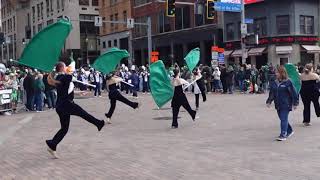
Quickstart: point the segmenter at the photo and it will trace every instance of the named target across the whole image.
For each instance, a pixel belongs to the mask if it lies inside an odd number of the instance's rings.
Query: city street
[[[146,180],[251,180],[319,180],[320,156],[320,122],[313,113],[313,126],[307,128],[302,126],[302,105],[290,116],[295,132],[293,137],[284,142],[277,142],[273,139],[279,135],[279,121],[274,109],[267,109],[265,103],[266,95],[216,95],[208,94],[208,102],[200,104],[199,118],[194,123],[184,110],[180,112],[179,129],[170,129],[171,123],[171,110],[168,103],[165,108],[158,110],[149,95],[140,95],[138,101],[143,104],[137,112],[118,102],[111,126],[109,124],[100,132],[92,125],[79,118],[72,117],[69,132],[58,148],[59,159],[51,159],[46,149],[45,140],[51,138],[56,132],[60,126],[57,114],[53,111],[48,111],[41,113],[22,113],[10,116],[0,116],[0,179],[18,180],[23,179],[71,179]],[[99,98],[79,99],[75,100],[91,113],[102,119],[108,106],[107,97]],[[189,101],[193,105],[194,95],[189,95]]]

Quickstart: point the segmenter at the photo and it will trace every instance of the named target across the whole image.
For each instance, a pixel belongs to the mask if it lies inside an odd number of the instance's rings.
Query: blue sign
[[[225,53],[219,53],[218,58],[218,63],[221,64],[225,64],[224,59],[225,59],[224,54]]]
[[[246,18],[245,21],[246,24],[253,24],[254,22],[254,20],[252,19]]]
[[[231,3],[216,2],[214,3],[215,5],[215,10],[217,11],[221,11],[236,12],[241,12],[242,8],[241,9],[241,4]]]

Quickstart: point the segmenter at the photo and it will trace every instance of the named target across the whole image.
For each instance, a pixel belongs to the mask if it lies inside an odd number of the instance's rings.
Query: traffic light
[[[167,9],[166,7],[167,12],[166,15],[167,13],[167,16],[171,17],[175,17],[175,0],[167,0]]]
[[[215,19],[215,2],[218,0],[207,0],[207,19]]]

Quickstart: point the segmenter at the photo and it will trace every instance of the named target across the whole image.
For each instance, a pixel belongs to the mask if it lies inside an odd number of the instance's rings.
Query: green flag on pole
[[[61,51],[68,36],[72,29],[72,25],[69,20],[62,19],[57,22],[45,28],[33,37],[24,50],[20,59],[18,63],[26,66],[47,72],[53,71],[54,66],[57,62],[61,53]]]
[[[295,65],[291,64],[285,64],[285,68],[287,72],[289,77],[293,84],[298,94],[299,94],[299,93],[301,89],[301,85],[300,76]]]
[[[97,58],[92,66],[93,67],[97,70],[105,74],[109,74],[110,72],[114,71],[116,67],[120,62],[123,58],[125,58],[129,57],[129,53],[125,50],[121,50],[117,48],[112,48],[98,58]]]
[[[163,63],[160,59],[156,62],[151,64],[150,69],[150,87],[152,96],[155,102],[160,109],[163,106],[172,99],[173,95],[173,87],[169,78],[167,72]]]
[[[196,67],[200,60],[200,49],[198,48],[194,48],[196,49],[191,50],[184,59],[185,59],[187,65],[190,71],[192,72],[195,67]]]

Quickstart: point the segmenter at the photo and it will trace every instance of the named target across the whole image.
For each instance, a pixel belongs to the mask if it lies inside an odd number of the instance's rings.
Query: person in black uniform
[[[131,107],[134,109],[136,109],[139,107],[139,103],[135,102],[133,102],[122,96],[118,89],[117,84],[123,82],[123,79],[113,74],[109,74],[106,78],[108,87],[109,87],[109,97],[111,106],[110,107],[109,112],[104,115],[107,117],[107,123],[110,124],[111,124],[111,118],[114,112],[116,105],[117,100],[122,102]]]
[[[303,123],[306,127],[311,125],[310,120],[311,122],[310,114],[310,110],[311,102],[313,103],[315,111],[317,117],[320,117],[320,113],[319,96],[319,91],[317,87],[317,82],[319,82],[320,80],[319,75],[313,72],[313,65],[311,64],[306,64],[304,71],[301,75],[300,77],[302,84],[300,94],[304,105],[303,116]]]
[[[72,81],[74,79],[72,75],[66,74],[66,66],[63,62],[59,62],[56,66],[56,75],[54,78],[51,73],[48,79],[48,84],[55,86],[57,90],[57,94],[56,111],[60,119],[61,128],[51,140],[46,140],[46,144],[48,145],[48,151],[54,158],[58,158],[56,154],[56,150],[57,146],[62,140],[67,133],[69,128],[70,118],[71,114],[72,115],[78,116],[95,125],[99,132],[105,124],[104,120],[99,120],[94,117],[81,108],[79,105],[75,104],[73,100],[74,98],[74,90],[73,92],[74,85]]]
[[[174,96],[173,96],[171,104],[173,116],[172,127],[174,129],[178,128],[178,122],[177,120],[179,112],[180,107],[183,106],[188,112],[192,118],[193,122],[195,120],[196,116],[196,111],[192,110],[187,99],[183,90],[183,85],[187,84],[189,83],[185,80],[180,78],[180,72],[178,69],[174,69],[174,78],[172,82],[172,83],[174,87]]]

